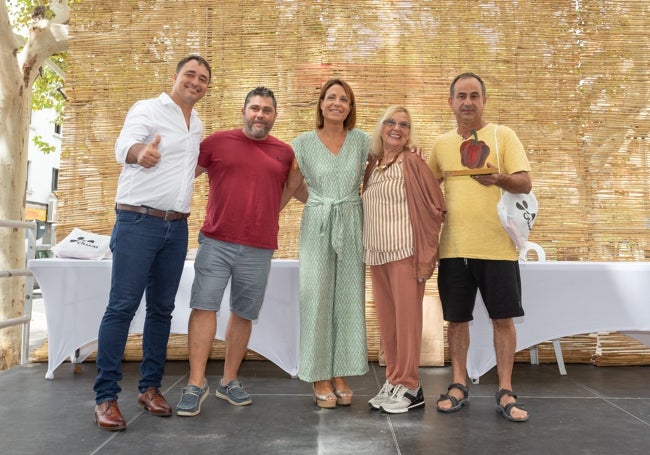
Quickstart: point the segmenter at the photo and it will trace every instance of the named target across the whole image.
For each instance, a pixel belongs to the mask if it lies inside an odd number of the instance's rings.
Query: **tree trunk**
[[[13,87],[6,81],[2,81],[3,87],[0,96],[0,109],[3,119],[0,129],[0,220],[23,220],[26,194],[29,126],[29,107],[31,100],[31,90],[26,90],[19,80]],[[13,269],[21,269],[25,267],[25,234],[24,229],[0,228],[0,270]],[[0,278],[0,321],[20,316],[23,311],[24,277]],[[22,327],[16,326],[0,330],[0,371],[20,363],[20,351]]]
[[[31,92],[23,87],[17,87],[13,90],[2,91],[4,96],[0,96],[0,112],[5,113],[0,132],[0,220],[23,220],[26,193],[29,120],[29,107],[31,99]],[[7,228],[0,229],[0,270],[13,269],[21,269],[25,267],[25,234],[24,229]],[[20,316],[23,310],[24,277],[0,278],[0,321]],[[21,325],[0,330],[0,371],[20,363]]]
[[[22,221],[24,217],[24,210],[26,197],[29,124],[33,82],[37,76],[39,68],[51,55],[67,50],[67,22],[69,15],[67,1],[55,0],[53,4],[57,7],[55,19],[47,20],[44,14],[35,14],[29,30],[30,36],[23,47],[15,37],[8,15],[6,3],[0,3],[0,219]],[[0,270],[25,269],[25,230],[0,227]],[[24,277],[0,278],[0,321],[22,316],[24,300]],[[0,371],[20,363],[22,326],[0,329]]]

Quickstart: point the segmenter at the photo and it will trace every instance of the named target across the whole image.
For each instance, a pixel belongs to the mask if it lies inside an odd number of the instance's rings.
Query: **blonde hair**
[[[370,140],[370,154],[375,158],[380,158],[383,154],[383,140],[381,135],[384,125],[384,121],[388,119],[396,113],[401,112],[405,113],[408,117],[411,126],[409,130],[409,139],[405,145],[405,149],[415,147],[417,147],[417,141],[410,113],[407,108],[399,105],[392,105],[387,107],[376,125]]]

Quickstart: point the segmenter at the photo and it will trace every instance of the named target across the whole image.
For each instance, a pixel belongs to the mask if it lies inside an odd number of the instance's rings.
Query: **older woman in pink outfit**
[[[377,395],[368,401],[371,407],[390,413],[404,413],[411,409],[425,405],[418,374],[422,329],[422,306],[426,280],[431,277],[438,258],[438,236],[446,210],[440,186],[427,165],[417,154],[405,152],[416,145],[412,122],[408,110],[400,106],[389,106],[379,120],[371,139],[371,159],[366,170],[362,196],[364,216],[363,227],[364,261],[369,264],[381,341],[386,361],[386,381]]]

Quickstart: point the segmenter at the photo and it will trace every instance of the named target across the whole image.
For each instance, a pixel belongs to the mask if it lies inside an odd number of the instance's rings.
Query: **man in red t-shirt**
[[[216,332],[216,314],[219,310],[226,286],[231,278],[231,313],[226,331],[226,354],[223,377],[217,385],[216,396],[238,406],[251,404],[251,398],[237,379],[238,370],[246,352],[253,321],[258,317],[264,295],[272,257],[277,244],[282,196],[294,153],[290,146],[269,134],[277,116],[277,105],[273,92],[265,87],[258,87],[248,93],[242,112],[244,125],[242,129],[215,132],[201,143],[196,176],[208,171],[210,187],[205,220],[199,235],[199,247],[195,262],[195,273],[190,302],[191,311],[188,330],[190,376],[176,409],[178,416],[193,416],[199,414],[202,401],[208,396],[209,388],[205,375],[206,365]]]

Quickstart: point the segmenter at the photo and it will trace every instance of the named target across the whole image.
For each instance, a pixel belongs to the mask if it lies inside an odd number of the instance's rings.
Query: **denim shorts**
[[[257,248],[241,244],[225,242],[209,238],[200,232],[199,237],[199,246],[194,266],[195,274],[191,292],[190,308],[218,312],[225,292],[230,280],[230,311],[247,320],[256,320],[258,316],[263,301],[274,250]]]

